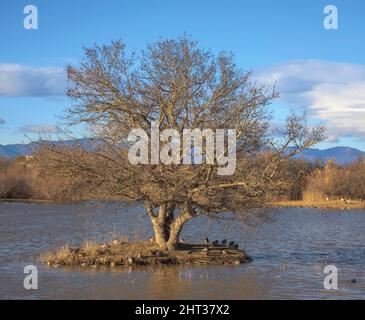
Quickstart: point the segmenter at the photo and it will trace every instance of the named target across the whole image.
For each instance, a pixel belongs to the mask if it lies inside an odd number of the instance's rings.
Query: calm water
[[[365,299],[365,211],[328,211],[312,209],[281,209],[270,214],[270,220],[256,227],[242,227],[239,223],[231,221],[223,224],[200,218],[187,223],[182,236],[186,241],[199,241],[207,235],[212,239],[226,239],[237,241],[254,259],[253,263],[237,266],[191,267],[166,267],[154,269],[93,270],[51,269],[39,262],[38,255],[42,251],[68,243],[76,245],[86,239],[102,241],[110,239],[116,233],[127,235],[130,239],[151,236],[151,226],[141,207],[127,207],[119,203],[94,203],[64,205],[15,203],[0,203],[0,298],[7,299],[213,299]],[[323,267],[330,264],[337,266],[339,274],[338,290],[325,290],[323,286]],[[27,290],[23,289],[24,265],[33,264],[38,267],[38,290]]]

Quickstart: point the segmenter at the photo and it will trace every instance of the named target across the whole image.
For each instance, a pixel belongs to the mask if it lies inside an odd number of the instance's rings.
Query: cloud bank
[[[312,60],[303,61],[299,60],[276,65],[258,70],[254,73],[257,80],[261,83],[269,85],[275,85],[280,94],[281,99],[284,103],[293,108],[297,107],[304,108],[311,118],[322,120],[325,124],[327,128],[327,135],[330,141],[336,141],[341,137],[354,137],[365,140],[365,65],[359,65],[347,63],[340,63]]]
[[[59,67],[34,67],[15,64],[0,64],[0,96],[7,97],[54,97],[63,96],[65,93],[67,81],[66,80],[66,74],[64,69]]]

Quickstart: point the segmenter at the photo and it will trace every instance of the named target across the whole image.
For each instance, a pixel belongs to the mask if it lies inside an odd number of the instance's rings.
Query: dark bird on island
[[[239,247],[239,245],[238,244],[234,244],[233,247],[234,249],[238,249]]]
[[[205,244],[209,244],[210,242],[208,238],[206,236],[205,240]]]
[[[222,243],[224,246],[227,242],[227,240],[225,238],[223,241],[222,239]]]
[[[230,248],[231,247],[233,247],[235,243],[232,241],[229,243]]]
[[[358,282],[357,281],[356,279],[352,279],[351,282],[352,283],[354,284]]]
[[[220,241],[216,240],[212,242],[213,246],[218,246],[219,242]]]

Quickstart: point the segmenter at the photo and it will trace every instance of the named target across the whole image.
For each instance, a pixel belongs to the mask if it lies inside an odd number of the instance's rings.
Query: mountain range
[[[327,149],[321,149],[311,148],[304,151],[300,154],[294,157],[296,158],[305,159],[309,161],[313,161],[317,160],[324,163],[332,159],[338,164],[345,165],[351,163],[355,161],[360,157],[365,157],[365,152],[359,150],[354,148],[340,146]],[[0,157],[4,157],[10,159],[27,154],[31,154],[36,147],[36,143],[32,142],[27,144],[16,144],[0,145]]]
[[[318,160],[323,163],[327,162],[329,160],[333,160],[337,163],[343,165],[349,164],[357,160],[361,157],[365,157],[365,152],[359,150],[351,147],[338,146],[332,148],[320,150],[321,149],[311,148],[306,150],[296,156],[298,158],[305,159],[309,161],[313,161]]]

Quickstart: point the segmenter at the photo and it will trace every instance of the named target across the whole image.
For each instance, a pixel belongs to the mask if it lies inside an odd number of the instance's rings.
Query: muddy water
[[[38,253],[67,243],[76,245],[86,239],[104,241],[114,237],[114,233],[126,235],[130,240],[151,236],[151,225],[140,206],[126,207],[122,204],[113,202],[103,203],[90,202],[79,204],[61,204],[0,203],[0,298],[7,299],[210,299],[365,299],[365,211],[331,211],[289,208],[265,213],[265,221],[257,226],[245,227],[233,220],[223,224],[202,218],[188,222],[181,236],[187,241],[200,241],[208,235],[212,240],[225,238],[238,242],[254,258],[252,263],[238,266],[138,268],[118,270],[51,269],[39,262]],[[23,286],[23,267],[29,263],[38,267],[38,290],[25,290]],[[338,290],[325,290],[322,283],[326,275],[323,271],[324,266],[332,264],[338,268]]]

